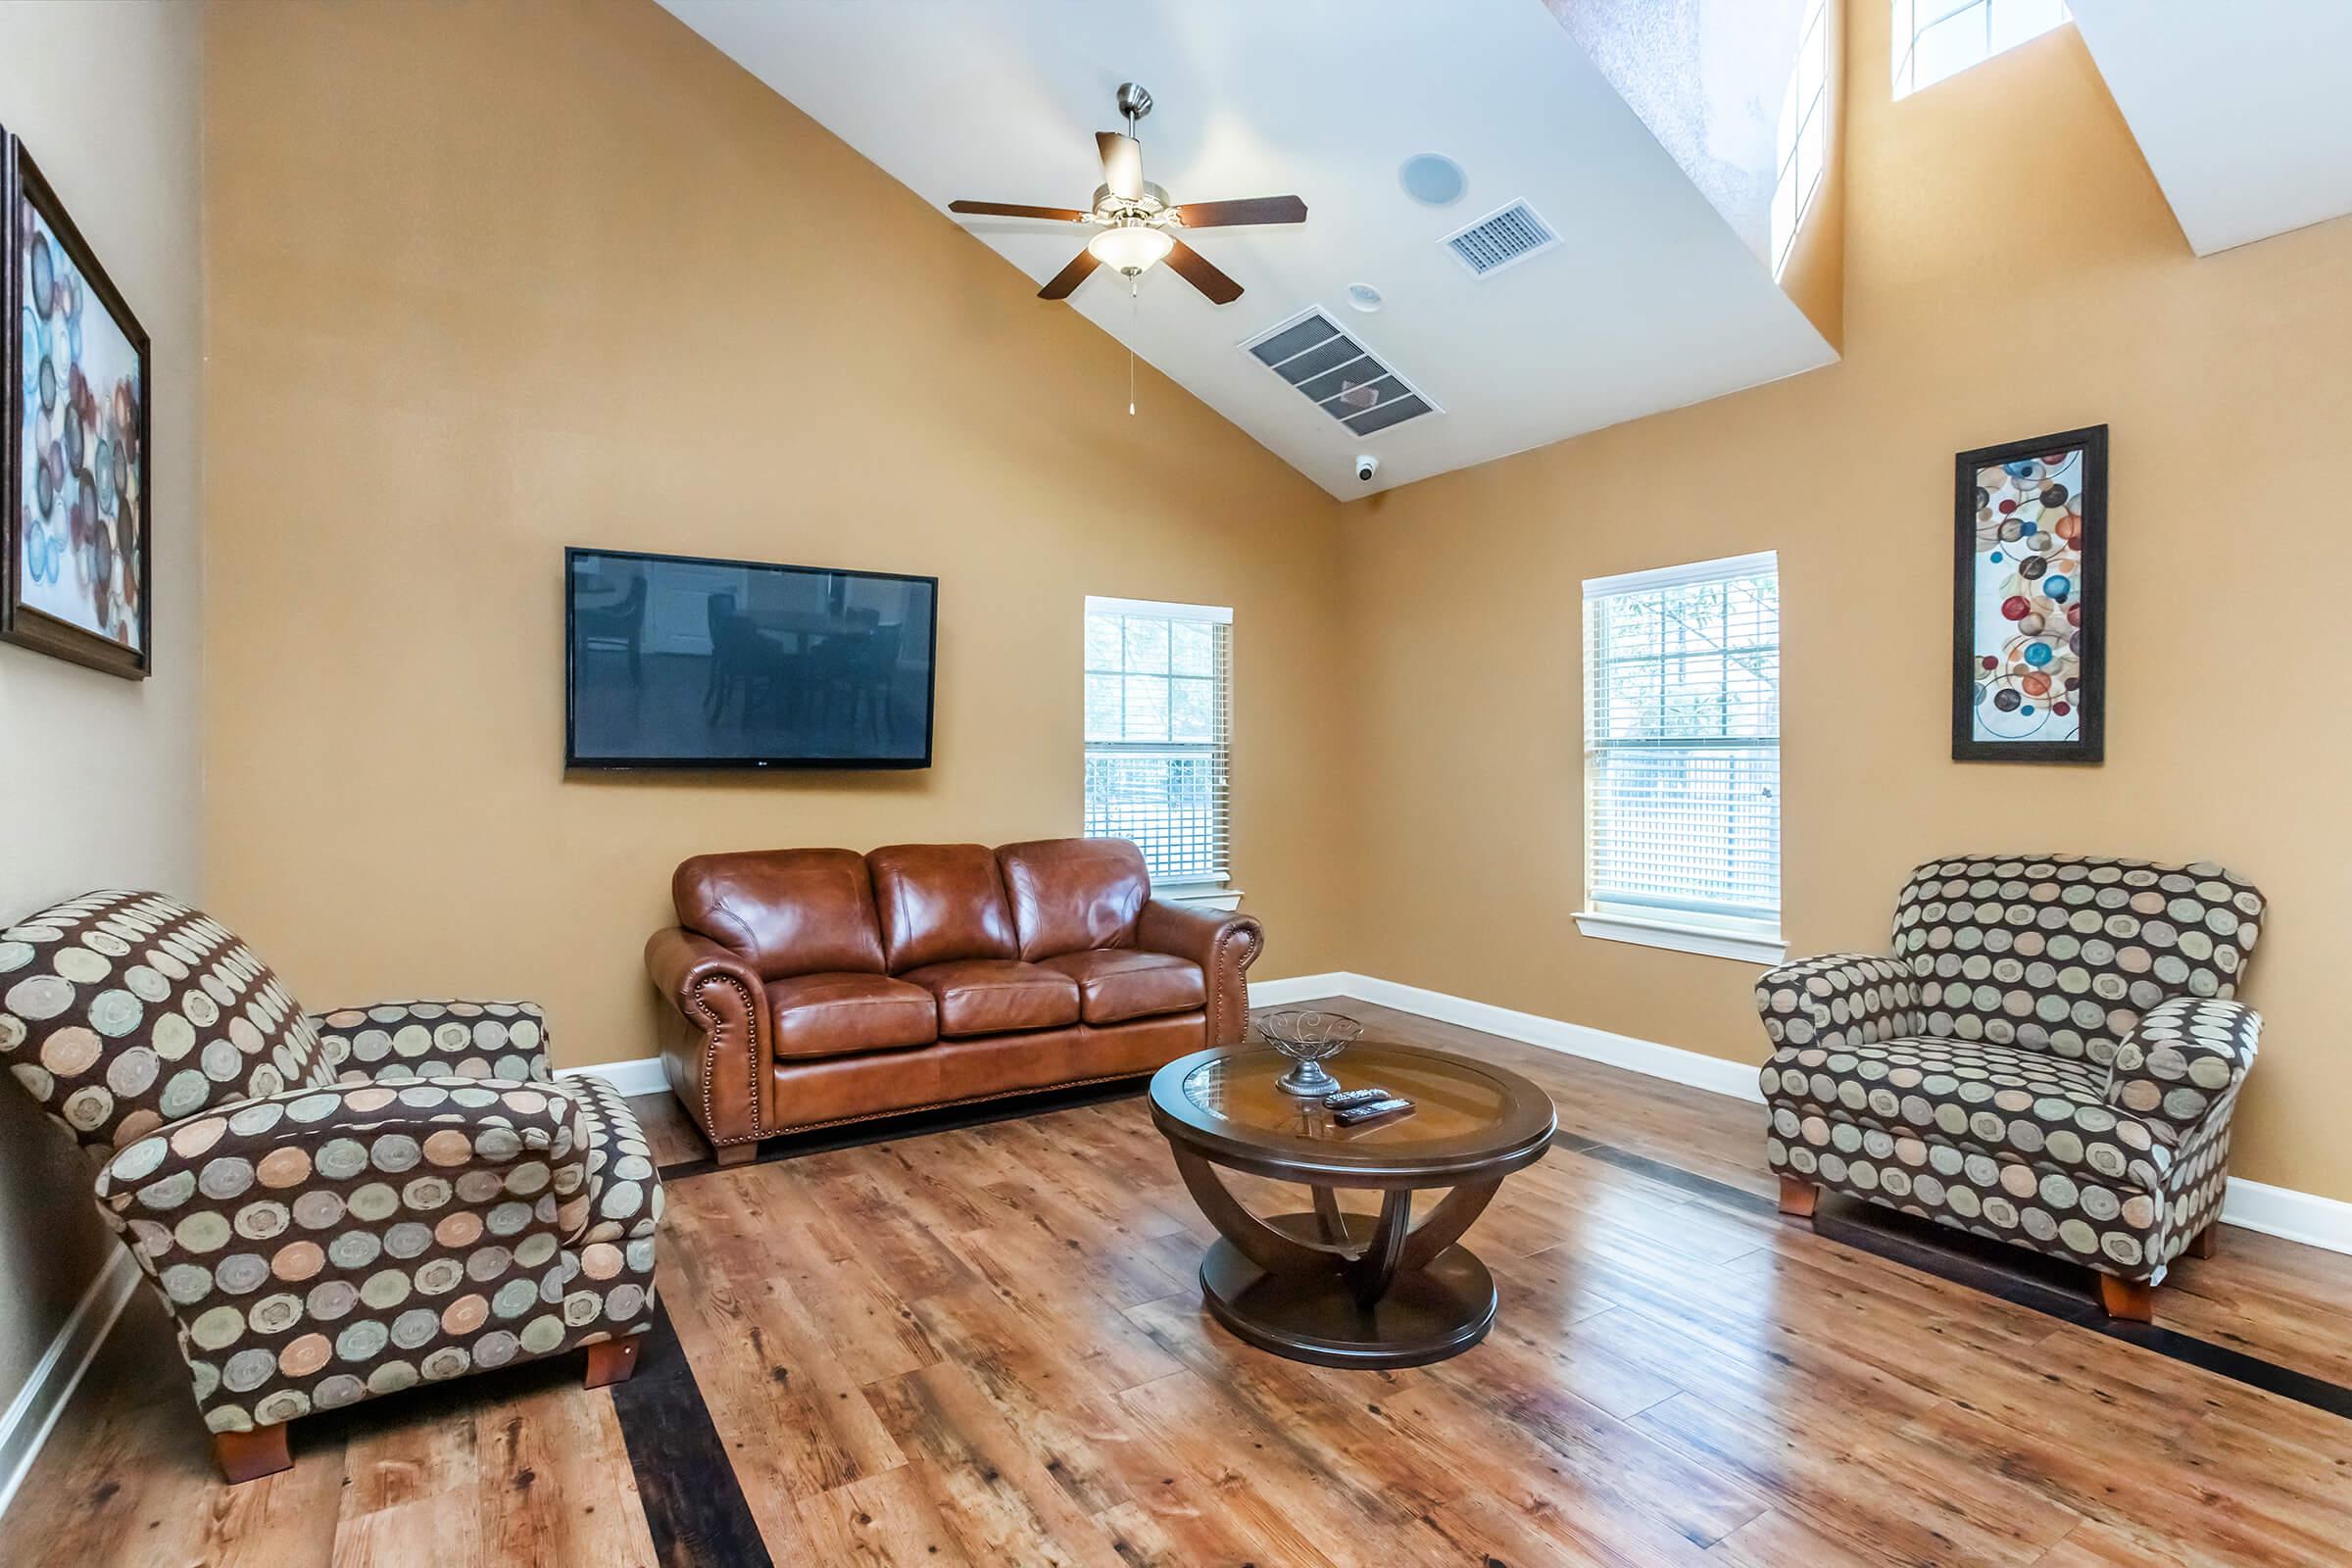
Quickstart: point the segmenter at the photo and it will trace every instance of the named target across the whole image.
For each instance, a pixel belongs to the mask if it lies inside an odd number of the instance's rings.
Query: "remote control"
[[[1337,1110],[1352,1107],[1391,1098],[1386,1088],[1366,1087],[1354,1089],[1339,1091],[1325,1097],[1323,1102],[1327,1109]]]
[[[1370,1121],[1412,1109],[1412,1102],[1391,1098],[1332,1112],[1333,1120],[1342,1127],[1353,1127]]]

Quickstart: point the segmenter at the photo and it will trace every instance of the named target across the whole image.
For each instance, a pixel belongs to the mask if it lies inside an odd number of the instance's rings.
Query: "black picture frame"
[[[566,771],[734,771],[757,770],[912,771],[934,766],[939,668],[939,577],[929,575],[567,545],[564,562],[564,767]],[[579,752],[576,728],[578,636],[576,597],[573,588],[576,562],[582,557],[736,569],[793,571],[875,580],[926,584],[930,590],[927,642],[931,655],[926,671],[924,731],[921,756],[906,758],[777,757],[609,757]]]
[[[154,388],[149,336],[20,139],[0,131],[0,227],[5,227],[5,279],[0,281],[0,360],[5,362],[7,416],[0,423],[0,639],[128,679],[146,679],[154,670],[153,508],[151,416]],[[24,351],[23,321],[26,306],[25,209],[37,213],[76,270],[88,291],[86,303],[102,308],[135,352],[137,364],[135,538],[131,568],[137,587],[137,646],[136,650],[23,602],[23,566],[25,551],[22,460],[26,415],[21,381]]]
[[[1955,760],[2095,764],[2103,761],[2106,710],[2105,633],[2110,611],[2107,561],[2108,425],[2101,424],[1958,453],[1955,462],[1952,756]],[[2080,561],[2080,582],[2071,586],[2081,618],[2073,638],[2077,674],[2070,705],[2079,716],[2075,738],[2062,741],[1988,739],[1975,733],[1980,682],[1993,678],[1983,662],[1988,656],[1975,646],[1980,517],[1987,503],[1979,485],[1980,470],[2081,451],[2081,484],[2070,491],[2081,529],[2073,551]]]

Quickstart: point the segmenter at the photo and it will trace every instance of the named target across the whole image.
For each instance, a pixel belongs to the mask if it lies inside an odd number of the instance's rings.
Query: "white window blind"
[[[1130,839],[1139,846],[1154,883],[1221,883],[1229,876],[1231,610],[1222,608],[1088,597],[1085,631],[1085,835]]]
[[[1778,560],[1768,553],[1586,582],[1588,895],[1591,909],[1658,921],[1777,933],[1780,915]]]

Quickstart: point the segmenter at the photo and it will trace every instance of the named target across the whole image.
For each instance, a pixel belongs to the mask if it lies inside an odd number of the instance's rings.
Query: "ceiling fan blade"
[[[1068,221],[1082,221],[1090,215],[1070,209],[962,200],[949,203],[949,211],[959,214],[1021,218]]]
[[[1188,228],[1259,224],[1296,223],[1305,221],[1307,208],[1299,197],[1285,196],[1179,205],[1176,211],[1177,220]]]
[[[1121,132],[1098,132],[1097,141],[1103,172],[1104,183],[1113,195],[1129,201],[1140,199],[1143,193],[1140,144],[1133,138]]]
[[[1101,263],[1091,250],[1081,250],[1066,267],[1039,290],[1039,299],[1059,300],[1067,298],[1075,289]]]
[[[1216,305],[1230,304],[1245,292],[1240,285],[1184,242],[1171,235],[1172,247],[1166,259],[1168,266]]]

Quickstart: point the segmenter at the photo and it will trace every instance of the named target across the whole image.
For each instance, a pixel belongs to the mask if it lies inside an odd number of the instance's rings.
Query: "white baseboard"
[[[4,1514],[101,1345],[129,1298],[140,1275],[128,1250],[112,1246],[108,1261],[74,1309],[0,1418],[0,1514]]]
[[[624,1096],[634,1096],[665,1092],[668,1086],[662,1060],[658,1055],[605,1063],[556,1068],[556,1076],[563,1077],[593,1075],[603,1077]]]
[[[1762,1102],[1757,1066],[1352,972],[1336,972],[1250,984],[1252,1004],[1274,1004],[1329,997],[1351,998],[1575,1055],[1751,1102]],[[2223,1222],[2329,1250],[2352,1254],[2352,1202],[2234,1177],[2229,1181],[2222,1216]]]
[[[1440,1021],[1490,1033],[1718,1094],[1760,1102],[1759,1067],[1637,1038],[1364,975],[1345,975],[1345,995]]]
[[[1334,972],[1263,980],[1252,978],[1247,983],[1250,1007],[1285,1006],[1301,1002],[1347,995],[1346,983],[1354,977],[1344,972]]]
[[[2223,1222],[2330,1250],[2352,1253],[2352,1202],[2230,1176],[2226,1191],[2222,1214]]]

